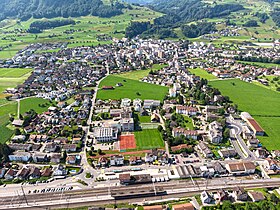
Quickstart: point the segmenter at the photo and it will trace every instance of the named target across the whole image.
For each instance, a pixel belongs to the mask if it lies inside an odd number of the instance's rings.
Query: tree
[[[223,133],[223,135],[224,139],[228,139],[230,136],[230,129],[228,128],[226,128]]]
[[[158,131],[160,132],[164,129],[163,128],[160,124],[158,127]]]
[[[102,150],[99,148],[97,151],[97,152],[100,156],[102,154]]]

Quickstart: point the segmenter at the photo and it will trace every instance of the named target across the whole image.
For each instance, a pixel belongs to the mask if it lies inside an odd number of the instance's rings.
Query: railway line
[[[220,189],[232,189],[238,185],[247,189],[267,187],[280,187],[280,179],[276,180],[245,180],[241,182],[234,181],[223,184],[222,179],[218,185],[216,180],[200,180],[195,183],[188,180],[173,181],[166,183],[149,184],[133,186],[124,186],[95,189],[78,190],[50,193],[28,194],[23,193],[16,196],[8,196],[0,199],[0,209],[44,209],[61,208],[67,206],[74,206],[95,205],[107,203],[140,202],[144,199],[148,200],[150,199],[177,198],[189,196],[197,194],[205,190],[212,191],[216,191]]]

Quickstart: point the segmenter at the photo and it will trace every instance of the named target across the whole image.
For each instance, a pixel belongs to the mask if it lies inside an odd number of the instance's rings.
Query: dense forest
[[[194,21],[200,20],[206,18],[211,18],[224,16],[228,15],[232,12],[244,9],[242,5],[236,4],[228,4],[216,5],[212,6],[201,1],[193,0],[158,0],[160,1],[155,1],[148,6],[155,11],[161,12],[167,14],[154,20],[153,24],[144,25],[140,23],[138,24],[132,23],[132,25],[126,29],[126,33],[127,37],[133,37],[137,35],[141,35],[145,37],[153,36],[158,36],[159,38],[176,37],[176,35],[172,29],[177,28],[181,28],[184,35],[190,38],[197,37],[215,30],[214,24],[206,23],[188,26],[182,26],[183,24]]]
[[[62,19],[60,20],[44,20],[36,21],[32,22],[29,29],[28,30],[29,33],[39,33],[43,31],[41,30],[49,29],[62,26],[69,25],[74,25],[75,23],[75,21],[71,19]]]
[[[19,18],[22,20],[27,20],[33,16],[35,18],[45,18],[62,17],[66,18],[71,17],[75,17],[89,15],[93,15],[103,17],[110,17],[121,14],[124,7],[124,5],[118,2],[113,3],[110,5],[104,5],[102,0],[58,0],[0,0],[0,6],[1,4],[0,13],[0,20],[10,17],[14,17]]]
[[[271,12],[271,16],[273,20],[278,27],[280,27],[280,8],[276,8],[272,11],[274,12]]]

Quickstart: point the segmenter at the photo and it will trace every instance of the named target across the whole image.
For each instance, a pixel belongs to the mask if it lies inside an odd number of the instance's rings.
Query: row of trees
[[[272,57],[253,57],[255,56],[249,57],[244,57],[241,55],[237,56],[235,56],[235,60],[243,61],[252,62],[270,63],[280,64],[280,59],[275,59]]]

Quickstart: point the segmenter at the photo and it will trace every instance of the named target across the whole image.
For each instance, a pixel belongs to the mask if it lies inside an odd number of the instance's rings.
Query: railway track
[[[98,204],[101,202],[102,198],[106,199],[106,202],[122,202],[133,201],[135,202],[145,198],[157,198],[184,197],[196,194],[202,192],[206,187],[206,180],[201,181],[197,181],[197,187],[188,181],[163,183],[159,183],[153,186],[152,184],[147,185],[125,186],[115,187],[111,190],[108,188],[95,189],[77,190],[61,192],[32,194],[13,196],[8,196],[0,199],[0,209],[14,208],[19,209],[29,208],[44,209],[49,206],[63,206],[68,205],[72,206],[79,205],[87,205],[87,203]],[[280,187],[280,181],[275,181],[258,182],[234,183],[228,183],[227,185],[210,183],[207,186],[207,190],[212,191],[216,191],[222,188],[225,189],[232,189],[238,185],[247,189],[267,187]],[[115,198],[119,195],[122,195],[120,199]],[[145,194],[145,192],[149,192],[150,194]],[[166,192],[164,193],[158,193],[160,192]],[[133,195],[135,196],[128,196]]]

